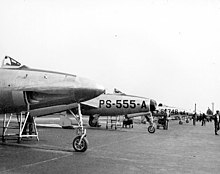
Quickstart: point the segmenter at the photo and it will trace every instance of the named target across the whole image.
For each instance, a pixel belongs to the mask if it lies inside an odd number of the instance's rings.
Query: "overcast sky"
[[[93,79],[104,86],[108,92],[112,92],[114,87],[126,93],[151,98],[168,105],[189,109],[193,109],[196,102],[198,109],[205,111],[212,107],[211,103],[215,102],[215,109],[220,109],[220,1],[216,0],[148,0],[29,0],[0,0],[0,55],[2,59],[6,55],[10,56],[28,66],[35,68],[52,70],[70,73]]]

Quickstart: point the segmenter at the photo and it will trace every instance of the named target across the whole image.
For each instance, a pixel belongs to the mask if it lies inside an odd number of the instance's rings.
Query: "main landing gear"
[[[181,121],[180,119],[179,124],[182,125],[183,123],[182,119]]]
[[[99,115],[95,114],[97,115],[90,115],[89,118],[89,126],[92,127],[100,127],[101,126],[98,121],[99,117]]]
[[[83,124],[81,111],[80,104],[78,104],[78,113],[77,115],[75,114],[70,110],[69,110],[70,112],[76,120],[78,123],[78,127],[76,131],[77,137],[76,136],[73,140],[73,144],[72,144],[75,151],[78,152],[85,152],[87,150],[88,146],[88,141],[86,137],[86,129],[84,129]]]

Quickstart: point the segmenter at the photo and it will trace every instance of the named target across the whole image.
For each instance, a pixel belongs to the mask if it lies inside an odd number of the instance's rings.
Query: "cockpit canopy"
[[[4,60],[3,58],[2,66],[0,67],[5,68],[27,68],[27,66],[25,66],[20,63],[14,59],[8,56],[5,56]]]

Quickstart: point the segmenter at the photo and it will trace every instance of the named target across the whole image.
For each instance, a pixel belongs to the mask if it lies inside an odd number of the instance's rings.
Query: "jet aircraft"
[[[155,103],[157,102],[152,99],[141,97],[131,95],[127,95],[123,93],[116,93],[112,94],[101,94],[101,95],[97,97],[87,101],[81,102],[82,114],[85,115],[89,115],[89,125],[92,127],[98,127],[98,122],[99,116],[111,116],[126,115],[128,119],[129,118],[140,116],[148,116],[150,111],[151,112],[155,111],[157,104]],[[149,133],[154,133],[155,129],[153,125],[153,119],[148,129]]]
[[[162,116],[166,115],[169,117],[167,118],[168,120],[173,119],[180,119],[179,124],[182,124],[183,122],[182,120],[187,117],[186,122],[188,122],[188,117],[191,116],[192,116],[193,112],[189,111],[190,110],[180,109],[182,108],[168,106],[161,103],[159,103],[157,108],[156,111],[153,112],[153,116],[156,117],[164,117]]]
[[[33,69],[23,65],[9,56],[5,56],[0,69],[0,111],[1,117],[4,116],[4,121],[2,140],[4,142],[7,136],[6,132],[7,132],[13,115],[17,115],[18,125],[19,125],[18,142],[20,142],[23,137],[33,136],[31,135],[23,135],[24,128],[28,118],[30,116],[34,117],[41,116],[68,110],[75,108],[78,108],[78,114],[73,116],[75,117],[78,123],[79,127],[77,131],[78,135],[73,141],[73,148],[77,151],[83,152],[86,151],[88,144],[86,137],[86,131],[83,126],[80,103],[98,96],[104,92],[104,88],[90,80],[85,78],[79,77],[75,75],[63,73],[44,70]],[[7,114],[11,114],[8,119]],[[35,128],[37,133],[36,125],[35,123]],[[38,133],[37,138],[38,140]]]

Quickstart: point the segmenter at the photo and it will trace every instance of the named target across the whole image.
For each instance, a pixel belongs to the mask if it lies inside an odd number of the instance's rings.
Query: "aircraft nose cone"
[[[94,84],[94,87],[90,89],[92,94],[91,95],[92,98],[94,98],[100,95],[105,92],[105,88],[102,86],[98,84]]]
[[[78,79],[80,86],[75,94],[76,98],[78,98],[79,103],[80,102],[84,101],[89,100],[96,97],[105,92],[105,91],[104,87],[91,80],[84,78],[78,78]]]
[[[150,100],[150,111],[155,111],[157,106],[157,104],[155,100],[151,99]]]

